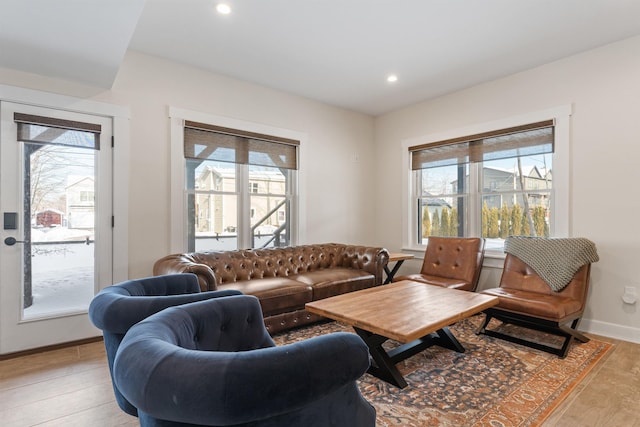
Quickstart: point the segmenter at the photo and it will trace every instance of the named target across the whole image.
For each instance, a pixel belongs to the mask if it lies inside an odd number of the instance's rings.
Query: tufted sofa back
[[[279,248],[274,248],[217,252],[202,252],[193,254],[193,261],[211,266],[217,281],[217,285],[232,282],[270,277],[285,277],[319,269],[339,266],[343,264],[342,256],[345,246],[334,244],[326,245],[313,245]]]
[[[376,283],[381,283],[384,267],[388,258],[388,252],[380,248],[332,243],[323,244],[303,245],[290,247],[223,251],[209,251],[170,255],[156,262],[153,274],[163,274],[167,271],[187,271],[198,274],[202,291],[213,290],[224,284],[255,279],[293,276],[316,270],[337,267],[360,269],[373,274],[376,278]],[[385,256],[384,260],[378,259]]]

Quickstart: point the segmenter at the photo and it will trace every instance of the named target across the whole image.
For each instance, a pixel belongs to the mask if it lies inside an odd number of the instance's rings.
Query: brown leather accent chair
[[[570,283],[560,291],[556,292],[528,265],[514,255],[507,254],[499,287],[482,291],[483,294],[499,297],[499,304],[485,311],[486,317],[477,334],[485,334],[555,354],[562,358],[566,357],[572,337],[581,342],[589,342],[588,338],[576,330],[578,324],[585,308],[590,276],[590,263],[583,265],[574,275]],[[558,348],[486,328],[492,317],[504,322],[556,335],[564,338],[562,345]]]
[[[475,291],[480,276],[484,255],[485,240],[480,238],[435,237],[429,237],[422,267],[420,273],[418,273],[395,277],[392,281],[409,280],[444,287],[470,291]]]

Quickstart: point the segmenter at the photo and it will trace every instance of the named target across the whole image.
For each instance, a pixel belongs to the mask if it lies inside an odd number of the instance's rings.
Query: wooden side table
[[[389,259],[389,263],[395,262],[391,269],[389,268],[389,264],[385,265],[384,270],[387,276],[387,277],[383,284],[387,284],[391,283],[395,275],[405,260],[412,259],[414,258],[414,255],[402,253],[390,253]]]

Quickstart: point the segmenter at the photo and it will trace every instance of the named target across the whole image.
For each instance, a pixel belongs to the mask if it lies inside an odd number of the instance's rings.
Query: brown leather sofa
[[[259,298],[266,327],[272,333],[323,320],[321,316],[305,311],[305,303],[383,284],[383,272],[390,256],[385,248],[328,243],[292,247],[210,252],[198,252],[169,255],[155,262],[153,275],[160,275],[187,272],[197,274],[202,291],[234,289]]]

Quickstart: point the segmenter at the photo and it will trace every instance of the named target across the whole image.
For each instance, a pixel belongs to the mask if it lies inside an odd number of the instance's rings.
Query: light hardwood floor
[[[96,342],[0,361],[0,426],[5,427],[50,426],[80,426],[84,427],[105,426],[137,426],[137,419],[127,415],[118,408],[113,396],[109,374],[102,342]],[[589,427],[593,426],[640,427],[640,345],[599,337],[598,339],[615,343],[615,347],[607,356],[580,384],[545,422],[543,426]]]

